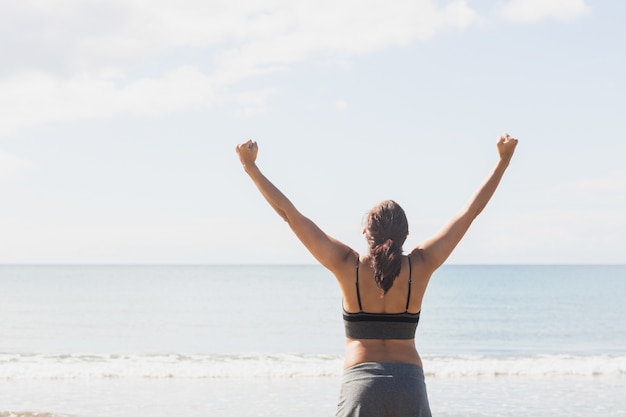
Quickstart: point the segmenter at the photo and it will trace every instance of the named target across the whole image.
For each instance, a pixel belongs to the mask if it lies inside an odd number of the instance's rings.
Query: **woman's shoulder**
[[[407,256],[410,260],[413,268],[427,272],[430,276],[434,271],[432,269],[431,262],[429,262],[428,255],[427,251],[421,247],[418,246],[411,251]]]

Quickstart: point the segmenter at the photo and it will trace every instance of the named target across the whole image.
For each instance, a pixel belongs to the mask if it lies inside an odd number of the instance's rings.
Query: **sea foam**
[[[301,354],[143,354],[139,355],[125,354],[80,354],[62,355],[10,354],[0,354],[0,379],[59,379],[162,378],[240,378],[273,377],[283,378],[340,376],[344,359],[339,355]],[[426,376],[439,378],[462,377],[534,376],[560,376],[575,375],[579,376],[626,375],[626,355],[535,355],[511,357],[495,357],[480,355],[424,355],[423,359]]]

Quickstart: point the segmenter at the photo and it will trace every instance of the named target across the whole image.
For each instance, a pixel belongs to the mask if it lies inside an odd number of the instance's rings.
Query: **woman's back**
[[[344,319],[346,330],[346,343],[345,368],[366,362],[397,362],[414,364],[421,366],[421,361],[415,347],[414,337],[419,318],[420,309],[425,287],[425,278],[419,275],[420,269],[420,262],[408,256],[402,256],[400,271],[385,295],[375,280],[375,273],[370,262],[370,258],[366,256],[354,262],[354,275],[338,277],[344,298]]]
[[[401,313],[405,312],[416,313],[420,311],[423,294],[423,277],[418,276],[419,270],[419,263],[412,259],[410,266],[408,256],[403,256],[400,273],[395,279],[392,286],[385,295],[381,295],[381,291],[374,278],[374,272],[370,265],[368,256],[358,259],[358,271],[356,260],[354,275],[342,278],[342,287],[344,298],[344,309],[349,312],[356,312],[363,311],[373,313]],[[358,294],[356,283],[358,273]],[[359,295],[361,300],[360,307],[358,301]]]

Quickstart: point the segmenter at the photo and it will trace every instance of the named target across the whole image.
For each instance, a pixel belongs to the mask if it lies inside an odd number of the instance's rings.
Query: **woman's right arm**
[[[292,230],[313,256],[324,266],[336,274],[348,265],[352,268],[354,263],[352,256],[354,252],[351,248],[324,233],[313,221],[300,213],[289,199],[270,181],[264,176],[256,164],[258,149],[257,143],[250,140],[237,146],[236,150],[244,169],[268,203],[289,225]]]
[[[412,253],[418,254],[422,259],[426,267],[431,273],[444,263],[465,234],[474,220],[483,210],[495,192],[507,168],[515,150],[518,140],[507,135],[500,136],[497,145],[499,159],[495,167],[487,179],[479,188],[467,205],[449,223],[445,225],[439,233],[414,249]]]

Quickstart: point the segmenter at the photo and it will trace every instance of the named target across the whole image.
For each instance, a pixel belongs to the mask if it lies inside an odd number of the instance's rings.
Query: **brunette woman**
[[[364,231],[369,248],[368,253],[360,255],[349,247],[326,234],[316,224],[299,212],[291,202],[261,172],[256,163],[258,145],[250,140],[237,146],[236,150],[244,169],[269,204],[288,224],[299,239],[316,259],[336,276],[343,296],[344,320],[346,336],[345,362],[340,397],[337,412],[337,417],[426,417],[431,415],[424,380],[422,362],[415,346],[414,338],[419,319],[423,297],[432,274],[448,257],[493,195],[513,155],[518,140],[506,134],[499,137],[497,147],[499,156],[496,166],[466,206],[444,226],[440,232],[404,255],[402,246],[408,234],[408,222],[403,209],[394,201],[386,200],[373,207],[368,214]]]

